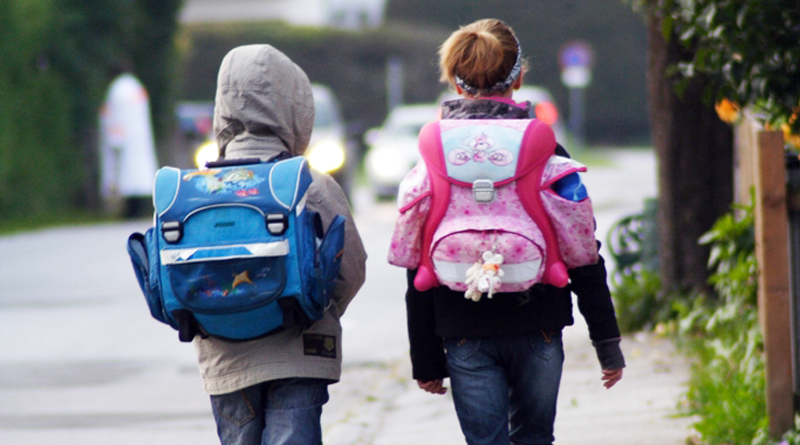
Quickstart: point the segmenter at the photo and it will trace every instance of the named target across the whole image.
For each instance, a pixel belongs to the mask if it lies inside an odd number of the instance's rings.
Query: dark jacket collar
[[[515,106],[509,103],[486,99],[457,99],[444,102],[441,107],[443,119],[484,119],[488,118],[509,119],[526,119],[531,117],[530,112],[530,103],[526,101],[520,104],[524,107]]]

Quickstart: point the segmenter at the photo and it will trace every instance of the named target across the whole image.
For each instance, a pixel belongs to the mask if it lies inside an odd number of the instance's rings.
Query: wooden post
[[[756,252],[759,269],[758,294],[759,318],[764,335],[766,376],[766,401],[770,435],[776,439],[793,427],[793,385],[791,339],[791,315],[788,243],[788,216],[786,202],[786,173],[782,133],[773,131],[763,131],[758,133],[758,148],[755,152],[756,177],[755,210]]]

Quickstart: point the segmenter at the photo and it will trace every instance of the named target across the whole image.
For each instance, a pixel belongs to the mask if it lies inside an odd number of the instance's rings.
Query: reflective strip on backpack
[[[276,241],[278,242],[244,244],[224,246],[218,246],[197,248],[175,249],[165,249],[160,252],[161,261],[162,265],[184,264],[195,262],[249,258],[284,256],[289,254],[289,240]]]
[[[504,273],[500,280],[502,284],[522,283],[536,278],[542,264],[541,259],[521,263],[509,264],[501,264],[500,269]],[[460,283],[465,283],[467,271],[474,263],[461,263],[434,259],[433,261],[437,276],[442,281]]]

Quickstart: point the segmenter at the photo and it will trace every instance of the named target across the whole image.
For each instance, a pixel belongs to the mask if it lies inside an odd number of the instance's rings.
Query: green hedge
[[[114,68],[127,65],[143,82],[150,92],[157,137],[164,139],[172,121],[174,70],[177,60],[173,41],[182,0],[7,0],[0,3],[0,111],[0,221],[50,219],[56,215],[99,210],[97,138],[98,112],[109,84],[115,75]]]
[[[69,152],[70,126],[69,99],[62,79],[53,69],[45,55],[45,49],[52,35],[53,5],[50,1],[36,2],[3,2],[0,8],[0,43],[0,59],[4,68],[0,72],[0,131],[0,219],[32,217],[62,210],[75,203],[81,185],[79,161]]]

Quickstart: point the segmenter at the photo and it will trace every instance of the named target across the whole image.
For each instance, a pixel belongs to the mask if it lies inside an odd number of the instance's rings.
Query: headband
[[[498,92],[507,90],[519,76],[522,70],[522,65],[521,48],[518,40],[514,36],[517,46],[517,55],[515,63],[505,80],[496,83],[488,88],[480,89],[468,84],[459,76],[454,76],[456,84],[467,93],[471,95],[474,95],[481,91],[494,92]]]

